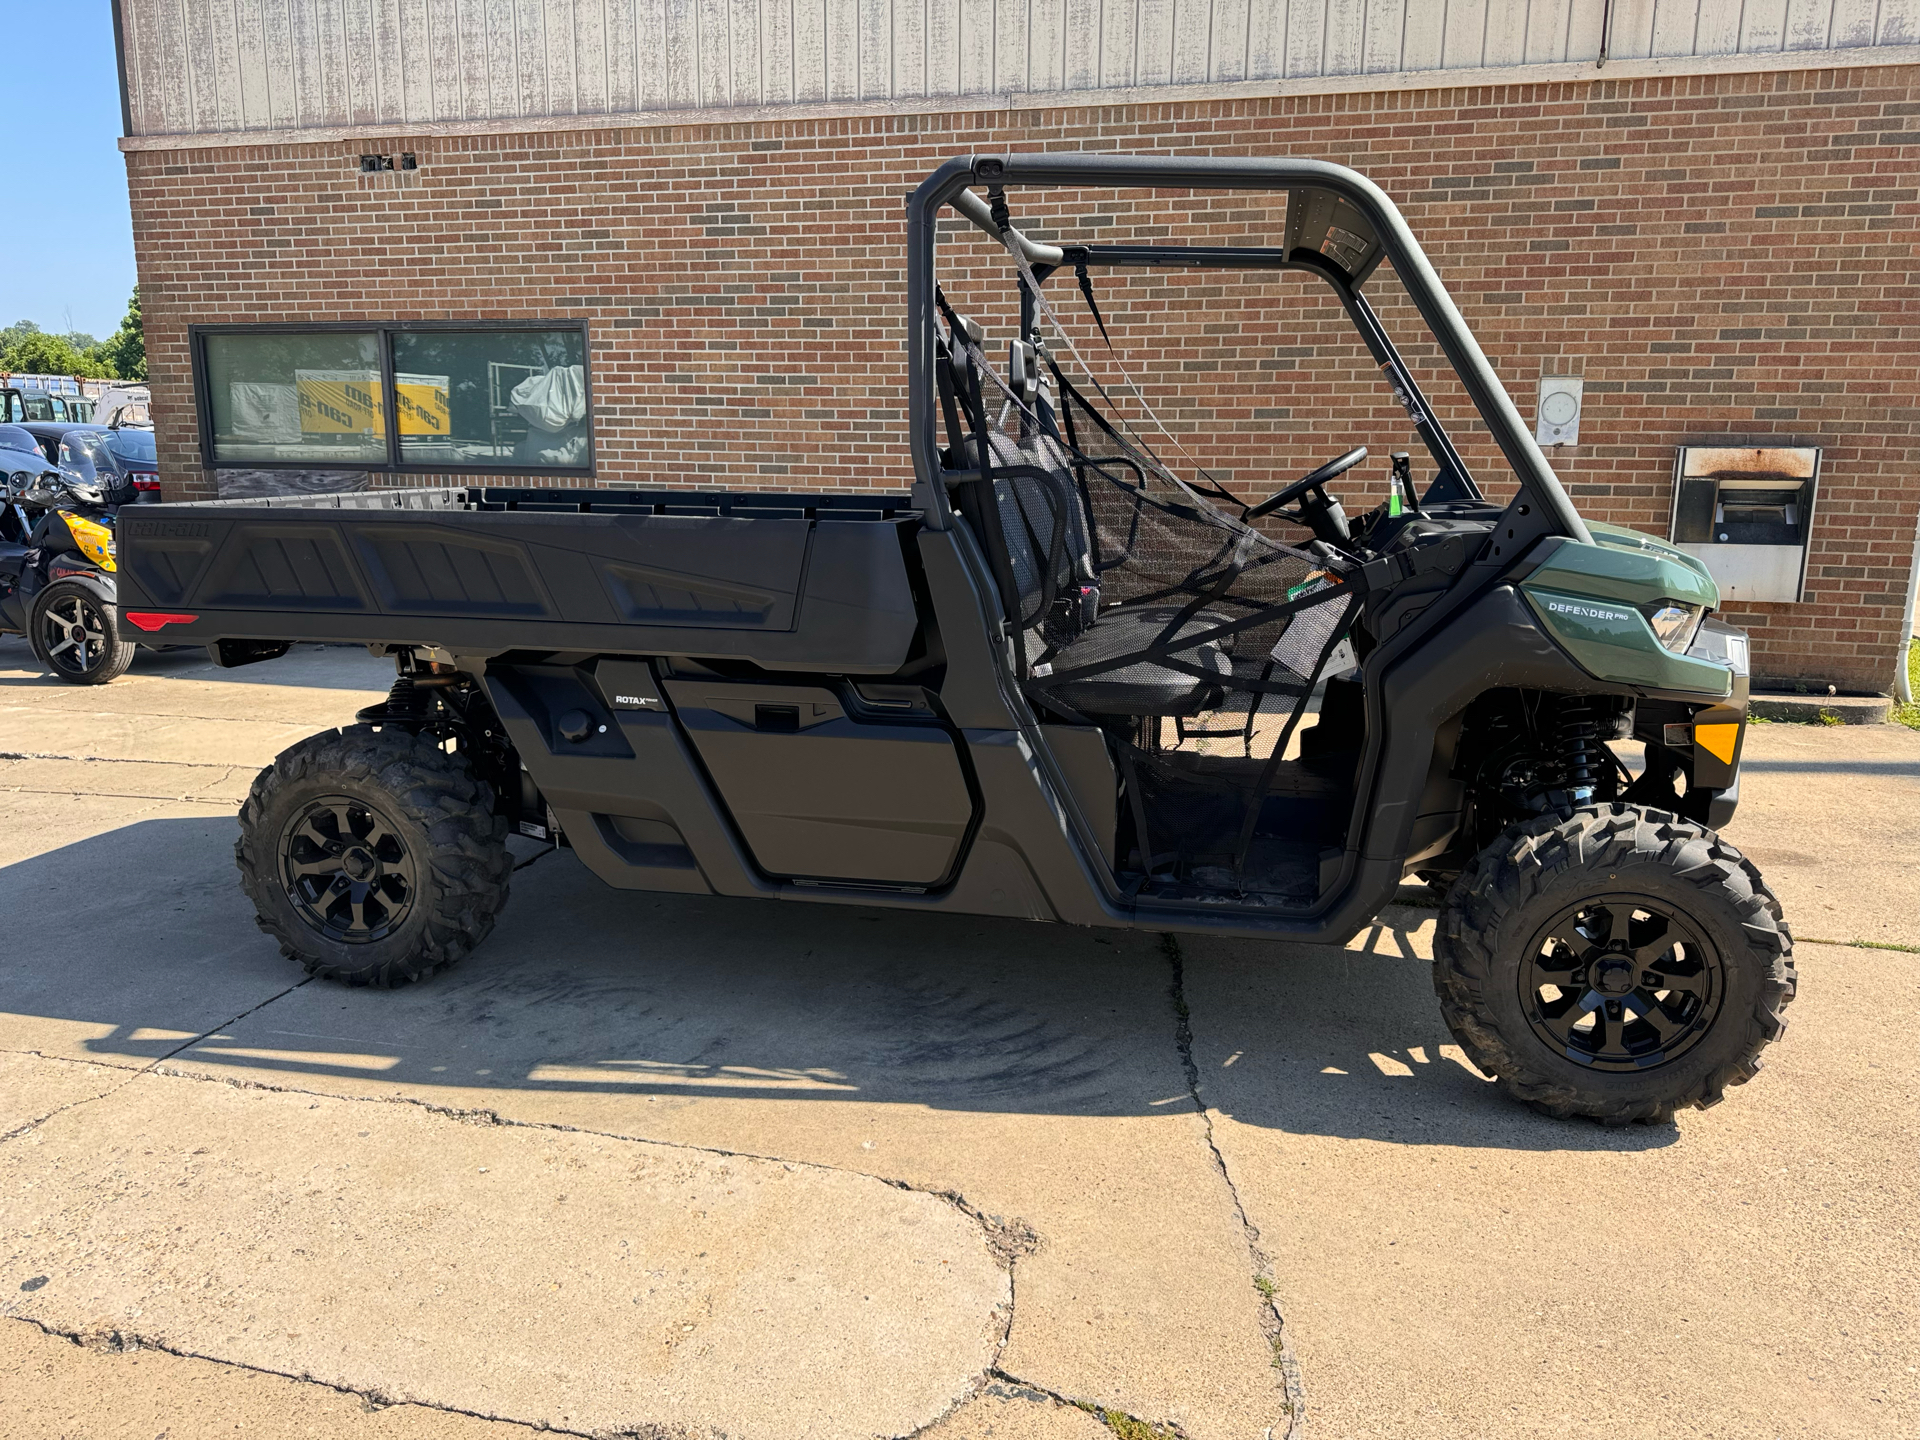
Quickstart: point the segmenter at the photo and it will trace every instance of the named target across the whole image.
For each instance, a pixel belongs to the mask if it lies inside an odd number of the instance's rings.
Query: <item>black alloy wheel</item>
[[[1552,1049],[1574,1063],[1605,1071],[1645,1071],[1677,1060],[1709,1031],[1727,991],[1720,956],[1693,926],[1652,897],[1616,894],[1597,897],[1566,909],[1543,927],[1529,948],[1527,962],[1519,970],[1522,1006],[1533,1032]]]
[[[83,676],[98,668],[108,656],[112,647],[111,629],[101,605],[78,588],[70,589],[51,600],[41,609],[40,637],[45,658],[56,669],[70,675]]]
[[[396,826],[364,801],[337,796],[323,796],[307,804],[283,830],[279,849],[282,880],[295,909],[306,923],[329,939],[346,944],[363,944],[381,940],[403,924],[419,889],[416,865]]]

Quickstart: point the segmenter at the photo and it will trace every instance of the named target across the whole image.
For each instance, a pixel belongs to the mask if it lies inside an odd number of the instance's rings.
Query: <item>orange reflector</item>
[[[1716,757],[1724,764],[1732,765],[1740,728],[1740,723],[1697,724],[1694,728],[1695,743]]]

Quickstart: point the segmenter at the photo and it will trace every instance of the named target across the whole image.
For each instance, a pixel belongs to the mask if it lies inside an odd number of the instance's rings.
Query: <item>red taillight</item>
[[[158,474],[146,472],[134,472],[131,477],[134,489],[144,495],[149,494],[156,496],[160,493],[160,481]]]
[[[156,631],[169,624],[196,622],[198,615],[185,613],[125,611],[121,617],[137,628],[150,633]]]

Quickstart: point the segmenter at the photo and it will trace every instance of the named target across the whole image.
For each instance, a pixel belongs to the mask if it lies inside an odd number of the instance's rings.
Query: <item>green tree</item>
[[[65,376],[102,377],[110,374],[110,368],[93,354],[82,354],[64,338],[35,330],[19,337],[0,352],[0,369],[8,372]]]
[[[139,290],[137,284],[131,295],[128,311],[117,332],[92,348],[87,354],[103,368],[103,374],[123,379],[144,381],[148,378]]]

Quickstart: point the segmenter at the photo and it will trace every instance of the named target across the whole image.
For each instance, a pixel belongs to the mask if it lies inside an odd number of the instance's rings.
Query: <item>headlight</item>
[[[1672,652],[1684,654],[1691,646],[1705,615],[1704,606],[1668,600],[1661,600],[1643,607],[1643,612],[1661,644]]]

